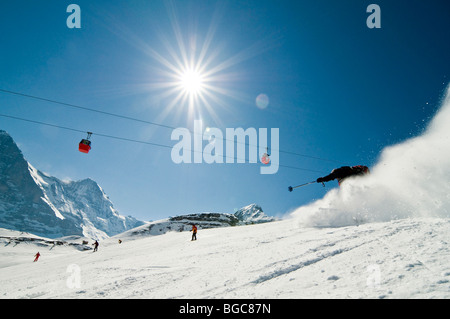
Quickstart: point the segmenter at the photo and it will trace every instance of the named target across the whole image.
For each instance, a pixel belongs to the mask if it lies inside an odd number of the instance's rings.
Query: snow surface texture
[[[190,232],[169,232],[163,235],[142,237],[124,237],[120,235],[101,241],[97,252],[79,250],[67,245],[44,247],[29,243],[10,243],[0,240],[0,298],[193,298],[438,298],[450,298],[450,219],[429,219],[417,218],[336,228],[300,228],[290,220],[261,224],[200,230],[197,236],[198,240],[191,242]],[[39,262],[32,262],[37,251],[41,254]],[[123,242],[118,244],[118,236]]]
[[[334,189],[327,193],[325,197],[310,204],[297,209],[291,214],[297,217],[297,221],[304,226],[330,226],[334,227],[354,225],[356,221],[360,223],[388,221],[400,218],[417,217],[450,217],[450,86],[441,108],[432,120],[424,134],[396,145],[385,148],[377,164],[372,168],[369,176],[355,178],[344,182],[339,189]]]

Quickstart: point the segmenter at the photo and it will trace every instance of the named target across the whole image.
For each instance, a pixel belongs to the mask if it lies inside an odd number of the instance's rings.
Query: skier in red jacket
[[[33,257],[35,257],[34,262],[37,262],[40,256],[40,254],[38,251],[37,254]]]
[[[192,223],[192,229],[191,231],[193,232],[191,241],[197,240],[196,236],[197,232],[197,228],[194,223],[193,225]]]

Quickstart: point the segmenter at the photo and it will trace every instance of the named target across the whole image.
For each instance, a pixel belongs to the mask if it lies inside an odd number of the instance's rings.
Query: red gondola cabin
[[[84,153],[88,153],[89,152],[91,148],[90,143],[91,145],[91,141],[90,141],[86,139],[82,139],[80,143],[79,144],[79,151]]]
[[[91,148],[91,141],[89,140],[90,136],[91,138],[92,132],[87,132],[87,137],[86,139],[82,139],[80,143],[79,144],[79,151],[85,153],[89,153],[89,152]]]

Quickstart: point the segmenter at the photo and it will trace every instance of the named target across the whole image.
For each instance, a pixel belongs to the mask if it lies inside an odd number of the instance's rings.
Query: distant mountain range
[[[75,235],[95,239],[104,239],[131,230],[137,233],[159,234],[174,230],[179,231],[190,230],[189,225],[193,223],[197,224],[200,229],[231,226],[274,221],[275,219],[264,214],[260,206],[254,204],[241,208],[233,214],[221,213],[204,213],[183,215],[147,224],[131,216],[123,216],[114,208],[113,204],[103,190],[96,182],[89,178],[78,181],[64,181],[41,172],[25,160],[22,153],[12,138],[7,132],[0,130],[0,228],[22,231],[48,238],[56,238]]]
[[[192,214],[182,215],[156,221],[150,223],[128,231],[123,235],[131,236],[148,235],[152,236],[164,234],[170,231],[188,231],[192,229],[192,225],[195,224],[199,229],[203,229],[234,226],[262,223],[275,221],[277,219],[265,215],[260,206],[256,204],[252,204],[238,210],[234,214],[224,213],[214,213],[208,212]]]
[[[0,227],[8,229],[23,231],[49,238],[56,238],[71,235],[78,235],[96,239],[103,239],[144,224],[145,223],[130,216],[124,216],[120,215],[102,189],[95,181],[88,179],[67,182],[48,175],[35,168],[25,160],[22,153],[9,134],[4,131],[0,130],[0,147],[1,151],[0,164]]]

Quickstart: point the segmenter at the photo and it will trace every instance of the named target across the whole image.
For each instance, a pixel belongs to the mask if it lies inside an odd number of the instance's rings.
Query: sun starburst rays
[[[126,25],[114,30],[151,59],[145,62],[149,78],[134,87],[152,95],[148,97],[154,107],[159,109],[158,120],[162,121],[170,118],[177,123],[183,117],[187,122],[208,117],[220,126],[219,115],[224,110],[229,111],[233,108],[231,100],[245,103],[254,100],[242,94],[242,84],[237,88],[236,83],[243,81],[242,70],[235,69],[237,65],[261,52],[262,45],[254,45],[230,55],[233,50],[223,42],[218,40],[216,34],[223,8],[217,7],[211,18],[209,27],[199,27],[197,20],[194,27],[181,26],[185,20],[178,20],[174,2],[168,1],[166,7],[172,32],[168,28],[156,34],[159,41],[150,43],[138,37],[126,28]]]
[[[217,55],[212,53],[211,57],[207,57],[209,49],[210,39],[203,44],[200,53],[196,55],[195,46],[188,52],[184,43],[180,42],[182,38],[175,37],[178,39],[178,52],[170,47],[166,48],[169,54],[167,59],[158,54],[158,62],[160,62],[159,81],[153,85],[153,88],[161,90],[160,97],[169,99],[165,113],[173,112],[175,107],[181,110],[187,110],[189,119],[203,118],[202,110],[207,111],[211,117],[216,118],[215,109],[210,102],[212,101],[218,106],[221,100],[213,96],[219,94],[230,96],[231,92],[218,88],[221,77],[223,80],[223,74],[218,78],[219,73],[210,71],[213,59]]]

